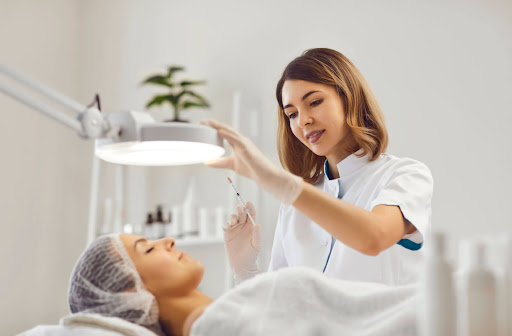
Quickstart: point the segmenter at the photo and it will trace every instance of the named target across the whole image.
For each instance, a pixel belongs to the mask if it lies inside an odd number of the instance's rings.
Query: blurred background
[[[377,96],[385,115],[390,135],[389,154],[414,158],[427,164],[435,177],[432,228],[448,233],[452,255],[459,240],[477,234],[498,234],[511,230],[510,208],[512,183],[510,126],[512,122],[512,2],[508,0],[430,1],[309,1],[297,0],[252,2],[231,0],[204,1],[134,0],[0,0],[0,61],[16,68],[84,104],[90,104],[96,93],[100,93],[103,111],[142,110],[155,90],[139,84],[144,78],[173,64],[186,66],[186,78],[207,80],[199,90],[211,103],[211,109],[192,109],[183,115],[193,122],[206,117],[232,124],[234,105],[240,110],[239,129],[252,138],[270,159],[277,164],[275,85],[287,63],[308,48],[329,47],[344,53],[362,72]],[[86,242],[93,150],[93,142],[80,139],[75,133],[4,95],[0,95],[0,151],[1,155],[0,180],[0,329],[2,335],[13,334],[40,324],[53,324],[68,313],[66,289],[70,273]],[[185,167],[163,168],[124,168],[123,206],[127,222],[144,223],[146,212],[162,202],[179,203],[193,178],[196,184],[196,202],[198,206],[225,207],[226,215],[235,210],[225,172],[195,165]],[[240,179],[238,188],[247,200],[254,200],[263,229],[262,266],[268,265],[279,203],[250,182]],[[113,193],[116,166],[102,164],[98,217],[101,217],[101,201]],[[203,284],[213,298],[221,294],[225,279],[221,276]],[[206,272],[223,274],[223,262],[209,267]],[[219,261],[224,257],[221,243],[217,247]],[[165,113],[157,108],[151,112],[157,117]]]

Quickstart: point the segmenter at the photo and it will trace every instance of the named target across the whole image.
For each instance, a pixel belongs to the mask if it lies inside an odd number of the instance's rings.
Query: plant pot
[[[183,122],[187,123],[191,121],[179,119],[166,119],[168,120],[164,120],[164,122]]]

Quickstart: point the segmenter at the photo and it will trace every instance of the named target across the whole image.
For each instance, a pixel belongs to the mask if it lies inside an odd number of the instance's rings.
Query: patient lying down
[[[152,242],[141,236],[113,234],[97,238],[81,255],[72,273],[69,290],[69,305],[73,316],[98,316],[105,320],[120,321],[126,325],[132,325],[147,334],[170,335],[272,335],[276,334],[311,335],[338,335],[342,334],[373,335],[416,335],[415,312],[416,286],[390,287],[381,284],[355,283],[328,278],[319,272],[304,268],[291,268],[260,275],[243,283],[214,301],[198,289],[204,271],[203,264],[177,249],[171,237]]]

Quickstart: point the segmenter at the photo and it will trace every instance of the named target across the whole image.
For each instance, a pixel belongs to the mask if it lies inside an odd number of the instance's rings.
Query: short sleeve
[[[433,191],[433,180],[431,172],[425,164],[411,159],[405,159],[397,163],[393,169],[391,176],[385,183],[376,198],[371,205],[371,209],[378,205],[395,205],[399,207],[403,215],[417,230],[411,234],[406,234],[398,244],[410,250],[416,250],[420,249],[426,236],[430,229],[431,206]]]
[[[271,255],[271,259],[269,265],[268,271],[270,272],[278,269],[283,268],[288,266],[285,255],[283,246],[282,237],[282,225],[283,225],[281,221],[283,204],[281,204],[277,223],[276,227]]]

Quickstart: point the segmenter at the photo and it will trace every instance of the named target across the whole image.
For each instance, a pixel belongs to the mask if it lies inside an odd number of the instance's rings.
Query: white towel
[[[93,336],[97,335],[108,336],[155,336],[156,334],[146,328],[119,318],[113,317],[107,317],[96,314],[72,314],[64,317],[60,321],[60,325],[40,325],[22,333],[18,336],[44,336],[48,335],[57,336]]]
[[[331,278],[308,268],[300,267],[282,269],[275,272],[262,274],[245,282],[222,296],[208,307],[193,325],[191,334],[195,336],[236,335],[305,335],[361,335],[376,336],[380,335],[409,336],[417,334],[416,327],[416,303],[419,287],[415,285],[396,287],[373,283],[350,282]]]

